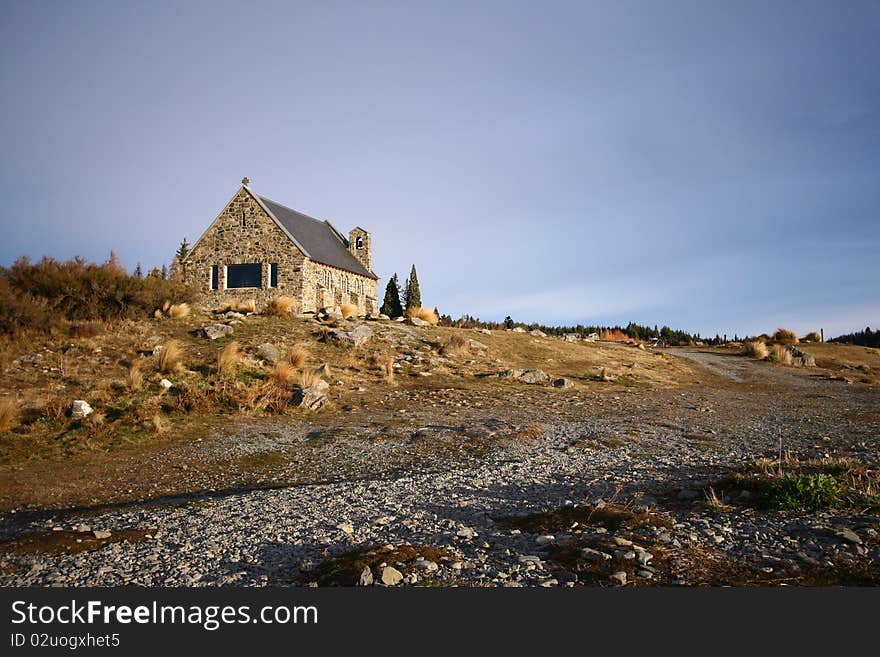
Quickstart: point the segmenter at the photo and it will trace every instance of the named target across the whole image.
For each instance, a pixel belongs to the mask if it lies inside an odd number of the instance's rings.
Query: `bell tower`
[[[349,232],[349,250],[352,254],[368,271],[372,272],[371,234],[360,227],[356,227]]]

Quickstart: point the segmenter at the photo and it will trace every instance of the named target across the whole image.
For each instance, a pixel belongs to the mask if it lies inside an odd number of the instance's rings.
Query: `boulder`
[[[511,330],[514,332],[521,333],[525,333],[526,331],[524,328],[520,327],[515,327]]]
[[[533,369],[524,371],[519,378],[520,381],[527,384],[544,384],[549,382],[550,378],[546,373],[541,370]]]
[[[568,333],[563,335],[563,339],[567,342],[577,342],[581,339],[579,334],[575,333]]]
[[[488,349],[488,346],[476,340],[470,339],[469,344],[470,349],[478,350],[482,350],[484,351]]]
[[[404,317],[398,317],[393,320],[394,321],[399,323],[403,323],[404,322],[406,318]]]
[[[381,582],[387,586],[394,586],[400,583],[403,579],[402,573],[395,568],[390,566],[387,566],[383,568],[381,576]]]
[[[519,379],[524,372],[524,370],[514,369],[510,369],[502,372],[498,374],[498,377],[502,379]]]
[[[204,337],[211,340],[215,340],[224,337],[233,333],[233,327],[223,324],[214,324],[202,328],[201,331]]]
[[[383,313],[380,313],[378,316],[379,319],[385,321],[389,321],[391,318],[387,315]]]
[[[280,360],[281,356],[279,349],[274,345],[270,343],[265,343],[258,346],[257,351],[260,358],[272,365],[276,364]]]
[[[536,330],[529,331],[529,334],[535,337],[547,337],[547,334],[542,331],[535,329]]]
[[[311,386],[295,391],[293,401],[295,406],[302,407],[311,410],[320,410],[330,402],[324,392],[330,387],[326,382],[320,380]]]
[[[74,400],[72,403],[70,408],[71,412],[71,418],[75,420],[79,420],[83,419],[93,412],[92,408],[85,400]]]
[[[369,566],[365,566],[359,578],[358,586],[371,586],[374,580],[372,572]]]
[[[563,389],[567,389],[573,387],[574,383],[570,380],[561,376],[560,378],[553,380],[552,385],[556,388]]]
[[[488,329],[483,328],[479,328],[477,329],[473,329],[477,332],[487,335],[491,335],[491,331]]]
[[[430,323],[417,317],[407,317],[406,320],[408,324],[419,327],[425,327],[430,326]]]
[[[329,332],[328,339],[344,344],[354,346],[358,346],[367,342],[372,336],[372,331],[364,325],[360,325],[350,331],[346,331],[341,329],[335,329]]]
[[[811,355],[803,351],[792,345],[788,347],[788,349],[792,356],[792,364],[796,366],[805,367],[816,367],[815,358]]]

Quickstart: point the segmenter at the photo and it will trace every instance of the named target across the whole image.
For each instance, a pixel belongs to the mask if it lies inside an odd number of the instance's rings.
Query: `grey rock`
[[[835,531],[835,535],[850,543],[858,545],[862,544],[862,538],[852,530],[848,528],[840,528]]]
[[[556,388],[562,389],[566,389],[570,388],[574,386],[574,382],[569,379],[561,377],[553,380],[552,385]]]
[[[525,370],[518,379],[527,384],[544,384],[549,382],[550,378],[546,373],[541,370],[534,369],[530,370]]]
[[[281,356],[279,349],[274,344],[268,343],[264,343],[257,348],[257,352],[260,358],[273,365],[279,361]]]
[[[430,326],[430,323],[417,317],[409,317],[405,319],[407,323],[413,326],[420,327],[425,327]]]
[[[542,338],[547,337],[547,334],[542,331],[535,329],[536,330],[529,331],[529,334],[535,337],[540,337]]]
[[[309,410],[319,410],[325,407],[329,401],[324,391],[329,387],[327,383],[320,379],[318,383],[323,383],[323,387],[317,383],[312,386],[299,390],[294,393],[293,404],[299,407],[303,407]]]
[[[374,578],[371,570],[369,566],[365,566],[364,569],[360,575],[359,580],[357,586],[370,586],[374,583]]]
[[[347,344],[353,346],[359,346],[366,343],[372,337],[372,333],[371,329],[361,324],[350,331],[346,331],[341,329],[335,329],[329,332],[328,339],[338,342],[342,344]]]
[[[476,340],[470,339],[469,344],[470,349],[479,350],[485,351],[490,347]]]
[[[84,400],[74,400],[71,404],[70,410],[71,412],[71,418],[75,420],[79,420],[83,419],[93,412],[92,407]]]
[[[592,561],[604,561],[612,559],[611,555],[601,551],[592,548],[586,547],[581,550],[581,554],[582,558]]]
[[[627,575],[625,571],[619,571],[610,575],[610,580],[614,583],[618,585],[622,586],[626,585],[627,581]]]
[[[104,530],[93,530],[92,533],[95,539],[106,539],[111,537],[111,532]]]
[[[223,324],[214,324],[202,328],[201,331],[203,336],[213,341],[233,333],[233,327]]]

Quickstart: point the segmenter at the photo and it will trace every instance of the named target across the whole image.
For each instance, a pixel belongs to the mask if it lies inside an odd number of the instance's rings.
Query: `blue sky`
[[[0,183],[3,201],[0,265],[22,255],[105,259],[114,248],[127,266],[167,263],[184,235],[193,243],[247,176],[257,192],[347,230],[357,223],[374,233],[374,262],[382,281],[417,264],[424,302],[449,313],[552,323],[661,323],[705,334],[763,332],[782,326],[831,334],[880,324],[880,7],[879,2],[276,2],[6,2],[0,22],[2,101]]]

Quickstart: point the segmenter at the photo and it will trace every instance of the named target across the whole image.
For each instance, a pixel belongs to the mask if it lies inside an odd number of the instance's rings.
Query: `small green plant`
[[[844,504],[843,495],[843,490],[840,484],[832,475],[821,473],[816,474],[786,475],[780,478],[766,481],[760,484],[757,491],[759,504],[766,507],[779,509],[802,510],[816,510],[840,507]]]

